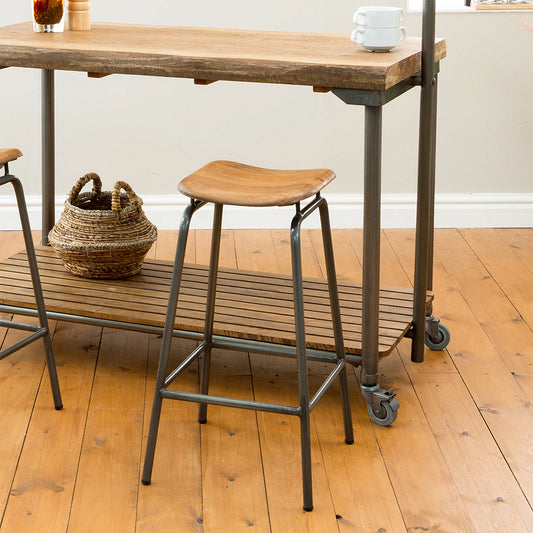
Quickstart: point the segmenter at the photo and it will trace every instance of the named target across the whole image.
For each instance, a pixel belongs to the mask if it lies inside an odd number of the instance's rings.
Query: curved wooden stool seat
[[[0,186],[10,183],[14,188],[24,239],[35,301],[40,325],[26,324],[5,320],[0,320],[0,327],[18,329],[32,332],[21,340],[8,347],[4,347],[0,352],[0,359],[4,358],[27,345],[41,338],[44,342],[48,370],[54,403],[57,410],[62,409],[62,404],[56,368],[42,290],[26,204],[22,185],[19,179],[9,173],[9,163],[22,156],[22,152],[15,148],[0,149],[0,168],[4,167],[4,175],[0,177]]]
[[[212,404],[298,416],[300,420],[302,478],[303,484],[303,508],[308,511],[313,509],[310,428],[310,412],[336,377],[340,379],[345,441],[348,445],[354,442],[347,378],[342,327],[327,203],[319,192],[336,176],[331,170],[323,169],[289,171],[264,169],[228,161],[214,161],[183,179],[177,188],[192,199],[181,220],[159,363],[142,479],[143,484],[150,485],[162,403],[163,398],[198,402],[199,406],[198,422],[206,423],[207,404]],[[296,209],[290,227],[294,313],[294,345],[284,346],[267,341],[248,341],[245,348],[239,339],[214,335],[213,331],[223,208],[224,204],[243,206],[278,206],[295,205]],[[223,347],[255,352],[295,356],[297,364],[299,406],[292,406],[209,395],[209,379],[212,348]],[[335,342],[335,367],[311,399],[308,390],[306,337],[305,327],[300,230],[302,222],[317,208],[320,214],[330,305],[324,307],[325,319],[331,323]],[[173,335],[189,227],[193,212],[210,202],[214,204],[214,212],[203,341],[176,369],[167,374],[167,365]],[[168,388],[175,378],[193,362],[202,353],[202,364],[199,393],[191,393]],[[301,206],[299,202],[312,197],[306,206]],[[276,299],[272,297],[272,309],[276,307]]]
[[[0,169],[6,163],[10,162],[15,160],[23,155],[21,151],[15,148],[9,148],[7,149],[0,149]]]
[[[292,205],[312,196],[320,191],[335,178],[334,172],[328,169],[292,170],[276,170],[257,167],[229,161],[214,161],[201,168],[182,180],[178,186],[178,190],[188,197],[204,201],[221,204],[256,207]]]

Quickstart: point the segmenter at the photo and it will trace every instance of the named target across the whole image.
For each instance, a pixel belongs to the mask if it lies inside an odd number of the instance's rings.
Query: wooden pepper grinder
[[[91,29],[90,14],[90,4],[89,0],[69,0],[67,6],[67,14],[68,12],[67,24],[68,30],[75,31],[86,31]]]

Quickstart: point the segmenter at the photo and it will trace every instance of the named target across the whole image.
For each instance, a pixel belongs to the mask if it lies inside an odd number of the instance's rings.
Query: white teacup
[[[406,38],[406,33],[405,28],[401,27],[393,28],[374,28],[361,26],[357,28],[352,32],[351,37],[352,42],[362,45],[366,50],[377,52],[387,52],[399,44],[399,42]]]
[[[375,28],[395,28],[399,27],[405,15],[404,9],[398,7],[380,6],[364,6],[357,10],[354,15],[354,23],[360,26],[363,26]]]

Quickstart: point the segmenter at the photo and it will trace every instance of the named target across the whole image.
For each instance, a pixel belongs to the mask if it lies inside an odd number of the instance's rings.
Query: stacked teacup
[[[406,37],[405,28],[400,26],[405,14],[403,9],[398,7],[380,6],[365,6],[358,9],[354,15],[354,23],[358,26],[352,33],[351,38],[352,42],[362,45],[366,50],[374,52],[388,52],[396,46]]]

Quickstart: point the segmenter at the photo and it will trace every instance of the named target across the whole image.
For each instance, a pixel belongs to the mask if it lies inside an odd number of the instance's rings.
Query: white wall
[[[57,155],[57,195],[65,195],[78,177],[91,169],[100,173],[108,189],[116,179],[128,180],[141,196],[175,194],[177,181],[183,176],[212,159],[228,158],[259,165],[287,168],[325,166],[333,168],[339,177],[327,190],[340,198],[359,198],[362,191],[363,109],[346,105],[331,94],[314,94],[310,88],[221,82],[206,86],[194,86],[192,80],[160,79],[116,75],[97,80],[80,73],[57,72],[56,77]],[[444,14],[437,15],[437,35],[447,38],[448,58],[442,61],[439,88],[437,183],[438,199],[454,193],[464,203],[472,195],[487,194],[491,202],[500,195],[512,204],[516,198],[522,201],[520,215],[512,224],[533,225],[526,208],[533,206],[533,33],[521,28],[520,18],[533,25],[533,12],[502,13]],[[335,32],[350,35],[353,11],[365,2],[310,0],[203,0],[199,2],[153,0],[92,0],[92,20],[158,24],[230,27],[254,29]],[[8,69],[1,71],[0,108],[2,115],[0,146],[18,146],[26,156],[12,168],[25,180],[27,196],[37,195],[40,190],[40,73],[32,70]],[[384,107],[383,195],[408,194],[411,200],[416,189],[419,89],[415,89]],[[0,26],[31,19],[31,1],[0,2]],[[420,35],[422,15],[411,13],[404,22],[410,35]],[[510,219],[503,215],[488,225],[506,225]],[[357,216],[352,225],[360,224]]]

